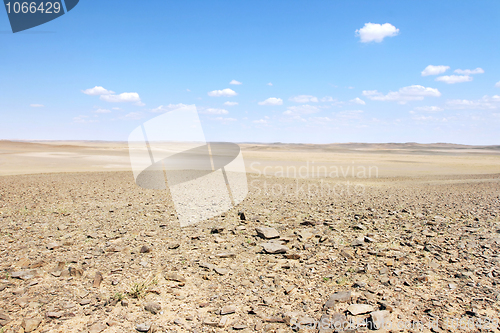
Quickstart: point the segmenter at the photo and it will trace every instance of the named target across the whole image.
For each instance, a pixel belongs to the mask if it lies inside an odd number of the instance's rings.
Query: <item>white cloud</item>
[[[334,113],[332,114],[338,118],[347,119],[360,119],[363,112],[362,110],[345,110],[347,111],[343,111]]]
[[[241,85],[242,83],[236,80],[231,80],[229,84],[234,85]]]
[[[215,90],[208,92],[208,96],[216,97],[227,96],[236,96],[237,94],[236,92],[229,88],[225,88],[227,89],[217,90]]]
[[[287,111],[283,112],[284,115],[291,116],[305,114],[310,114],[315,113],[320,111],[320,110],[317,106],[307,105],[293,106],[289,107],[288,106]]]
[[[209,108],[205,109],[199,110],[199,113],[202,114],[219,115],[223,114],[227,114],[229,113],[228,111],[224,109],[212,108]]]
[[[215,120],[220,121],[223,123],[225,123],[237,121],[238,120],[234,118],[224,117],[216,117]]]
[[[82,90],[83,93],[89,95],[105,95],[114,94],[114,91],[108,90],[104,88],[101,86],[95,86],[94,88],[86,89],[87,90]]]
[[[496,83],[495,86],[495,87],[500,88],[500,81]]]
[[[450,67],[451,66],[437,65],[439,66],[428,65],[421,73],[422,76],[437,75],[441,74],[448,70]]]
[[[299,95],[297,96],[292,97],[288,100],[298,103],[318,102],[318,98],[314,96],[310,95]]]
[[[484,72],[484,70],[483,69],[478,67],[479,68],[473,69],[475,70],[466,69],[464,70],[460,69],[456,69],[454,72],[458,74],[468,75],[477,74],[483,74]]]
[[[39,107],[44,107],[44,105],[40,104],[30,104],[30,107],[41,108]]]
[[[267,121],[264,119],[260,119],[258,120],[254,120],[253,123],[260,124],[267,124]]]
[[[266,84],[269,86],[273,86],[274,85],[270,82]]]
[[[98,113],[110,113],[111,111],[112,110],[99,108],[93,112]]]
[[[143,117],[141,112],[131,112],[129,113],[123,117],[126,119],[141,119]]]
[[[226,101],[224,104],[224,105],[229,106],[233,106],[238,105],[238,102],[236,102]]]
[[[127,102],[134,103],[139,106],[142,106],[146,104],[142,103],[138,93],[134,92],[129,92],[131,93],[123,93],[116,95],[101,95],[100,98],[101,100],[113,103],[118,103]]]
[[[350,100],[350,102],[357,104],[364,105],[367,103],[361,99],[357,97],[354,99]]]
[[[473,78],[467,75],[450,75],[448,76],[440,76],[435,79],[435,81],[439,81],[444,82],[448,84],[452,84],[465,82],[469,82],[473,80]]]
[[[278,98],[272,97],[260,102],[257,103],[260,105],[281,105],[283,104],[283,100],[280,98]]]
[[[450,109],[500,109],[500,95],[495,95],[491,97],[484,95],[483,98],[476,100],[457,99],[451,100],[446,101],[446,107]]]
[[[401,88],[396,92],[389,92],[386,96],[376,90],[366,90],[362,92],[363,95],[372,100],[381,101],[396,101],[404,105],[407,101],[422,100],[426,97],[438,97],[442,95],[438,90],[434,88],[426,87],[419,85],[414,85]]]
[[[439,112],[444,110],[443,108],[436,106],[423,106],[421,107],[415,107],[414,109],[415,111],[428,112]]]
[[[76,123],[90,123],[97,122],[97,120],[89,119],[88,119],[89,117],[85,115],[80,115],[78,116],[73,118],[73,121]]]
[[[151,112],[159,113],[160,112],[167,112],[171,111],[184,107],[188,106],[187,105],[182,103],[177,103],[179,104],[170,104],[165,106],[161,105],[158,107],[151,110]]]
[[[381,42],[386,37],[393,37],[399,34],[399,30],[391,24],[387,23],[383,24],[365,23],[364,27],[360,29],[356,30],[356,36],[359,36],[361,42],[365,43],[374,41],[375,42]]]
[[[334,97],[329,96],[326,96],[322,98],[321,97],[321,102],[333,102],[337,100],[332,98]]]
[[[111,109],[116,110],[120,110],[122,109],[118,107],[114,107]]]
[[[310,117],[309,116],[308,121],[312,122],[316,122],[323,123],[333,121],[334,119],[327,117]]]

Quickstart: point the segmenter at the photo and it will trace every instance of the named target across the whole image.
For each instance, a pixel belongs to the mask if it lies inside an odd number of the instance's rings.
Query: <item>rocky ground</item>
[[[376,179],[365,183],[352,180],[349,187],[338,179],[335,194],[320,188],[318,179],[248,178],[252,182],[248,198],[226,214],[183,229],[179,227],[171,201],[166,191],[144,190],[136,186],[129,172],[49,174],[0,177],[0,332],[183,332],[256,331],[277,332],[304,331],[319,332],[376,330],[383,331],[456,331],[455,326],[471,331],[496,331],[500,308],[500,175]]]

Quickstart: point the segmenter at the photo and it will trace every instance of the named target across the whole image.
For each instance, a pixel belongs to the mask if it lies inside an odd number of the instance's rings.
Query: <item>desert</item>
[[[254,331],[277,332],[427,331],[441,332],[465,329],[473,331],[498,330],[500,268],[499,264],[500,228],[500,147],[482,146],[396,144],[348,144],[328,145],[240,144],[248,173],[249,194],[245,200],[225,213],[188,227],[180,228],[168,191],[142,189],[135,184],[129,165],[126,142],[22,142],[0,141],[0,216],[1,232],[0,255],[0,322],[2,332],[184,332]]]

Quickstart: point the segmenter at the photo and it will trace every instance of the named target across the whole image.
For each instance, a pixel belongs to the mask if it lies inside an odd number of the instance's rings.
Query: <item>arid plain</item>
[[[0,141],[0,328],[1,332],[190,332],[255,331],[278,332],[302,331],[320,332],[377,330],[382,331],[499,331],[500,291],[500,146],[470,146],[446,144],[340,144],[318,145],[292,144],[240,144],[248,174],[248,198],[228,212],[192,226],[180,228],[169,191],[140,189],[133,181],[126,142],[24,142]]]

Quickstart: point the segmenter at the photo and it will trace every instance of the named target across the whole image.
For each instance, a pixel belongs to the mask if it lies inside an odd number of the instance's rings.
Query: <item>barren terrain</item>
[[[226,213],[190,227],[180,228],[168,191],[142,189],[135,185],[124,143],[45,142],[37,143],[0,141],[0,325],[2,332],[195,332],[244,331],[288,332],[300,330],[315,332],[349,331],[349,322],[355,330],[456,332],[456,325],[475,331],[498,330],[500,303],[500,148],[496,147],[402,144],[366,145],[359,144],[327,145],[243,144],[242,148],[248,171],[249,195],[243,202]]]

